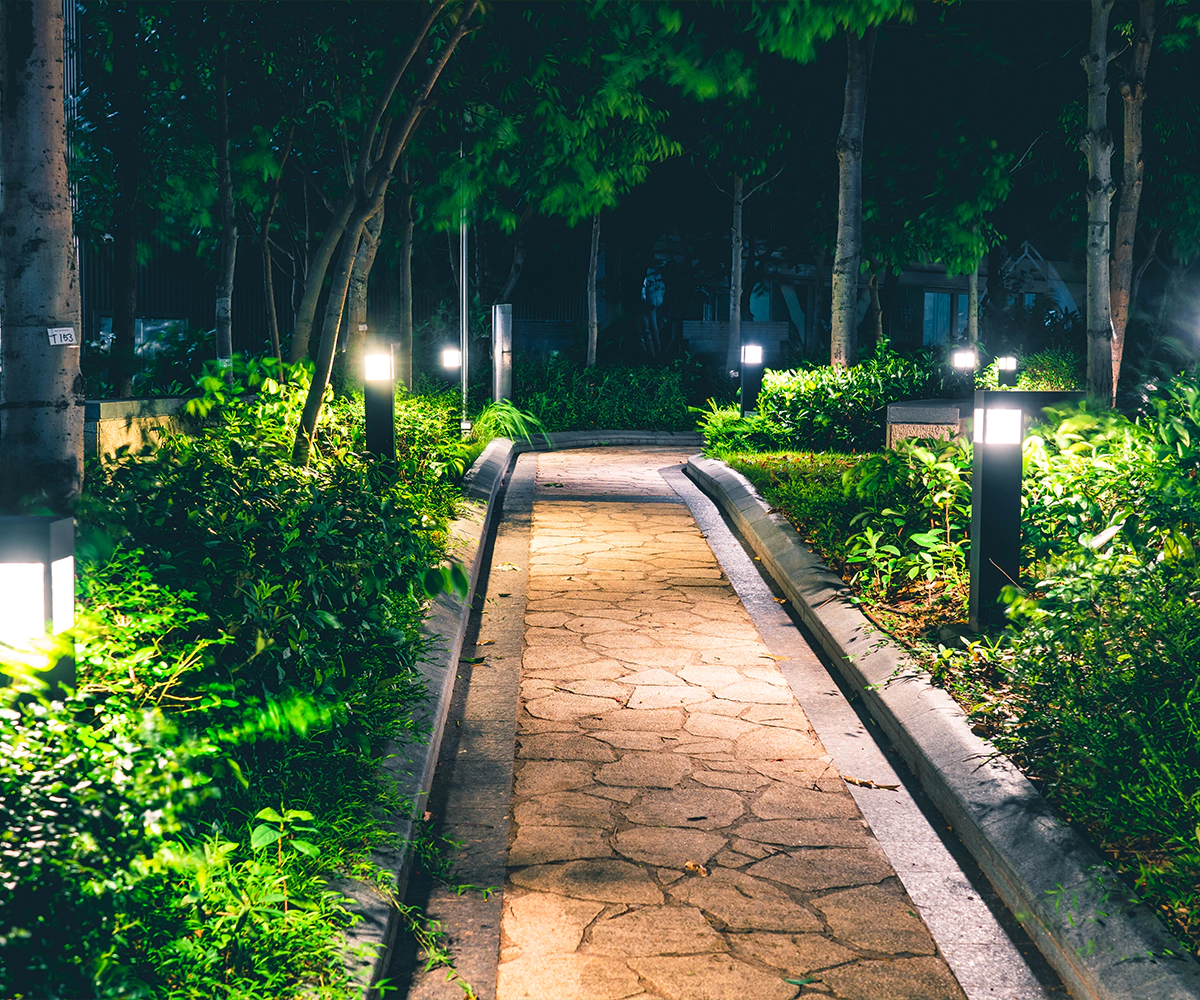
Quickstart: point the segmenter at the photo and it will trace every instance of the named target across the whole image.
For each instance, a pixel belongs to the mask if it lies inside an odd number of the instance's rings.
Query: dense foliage
[[[514,399],[520,407],[536,417],[547,431],[636,429],[673,431],[693,429],[695,422],[687,407],[682,369],[678,366],[609,366],[587,369],[559,357],[545,362],[525,362],[514,366]]]
[[[136,455],[89,471],[89,491],[80,514],[78,691],[63,703],[29,695],[39,655],[2,652],[13,685],[0,690],[0,989],[4,996],[286,997],[351,995],[339,949],[346,910],[324,881],[331,874],[373,878],[368,852],[385,836],[373,815],[394,793],[380,785],[372,757],[384,739],[419,740],[409,709],[420,695],[418,628],[427,591],[466,582],[443,559],[457,476],[473,447],[460,442],[451,401],[399,399],[400,456],[394,466],[361,455],[361,401],[335,399],[326,409],[309,468],[290,465],[291,434],[308,385],[305,373],[252,362],[240,366],[233,386],[209,374],[195,409],[204,422],[197,435],[167,440],[151,460]]]
[[[862,456],[787,454],[731,454],[730,461],[757,483],[770,503],[782,509],[815,548],[843,569],[873,613],[909,641],[914,653],[968,710],[975,725],[1022,765],[1069,818],[1083,828],[1192,944],[1200,943],[1200,730],[1200,699],[1197,528],[1200,523],[1200,379],[1193,373],[1156,388],[1138,419],[1081,407],[1057,409],[1025,438],[1022,588],[1008,589],[1010,625],[995,635],[954,642],[938,628],[962,618],[969,525],[970,445],[941,442],[909,442],[893,453]]]
[[[859,452],[877,449],[883,445],[886,405],[903,400],[965,393],[970,386],[960,387],[938,358],[927,352],[912,358],[902,357],[883,345],[873,357],[852,368],[806,367],[790,371],[765,371],[756,414],[741,420],[737,408],[712,406],[702,414],[702,430],[711,449],[736,450],[750,446],[754,449]]]

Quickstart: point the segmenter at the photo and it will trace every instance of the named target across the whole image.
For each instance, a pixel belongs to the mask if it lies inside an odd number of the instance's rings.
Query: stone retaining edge
[[[971,731],[964,713],[948,695],[911,667],[903,650],[884,635],[852,604],[846,584],[807,546],[786,519],[772,511],[747,479],[719,461],[693,456],[685,471],[728,515],[794,605],[802,619],[922,783],[925,789],[1071,992],[1078,1000],[1194,1000],[1200,996],[1200,966],[1144,903],[1138,903],[1099,855],[1055,813],[1014,764]]]
[[[362,919],[346,931],[345,962],[368,1000],[377,997],[381,978],[385,976],[401,921],[394,902],[403,899],[412,868],[411,838],[416,817],[422,814],[435,772],[465,634],[486,553],[485,544],[499,506],[496,502],[516,454],[511,441],[495,438],[471,466],[469,485],[464,478],[464,493],[468,496],[467,512],[451,524],[452,541],[450,554],[468,566],[469,589],[465,601],[444,593],[434,600],[420,632],[429,645],[419,667],[428,690],[424,721],[429,733],[427,743],[409,745],[383,761],[380,770],[394,781],[403,800],[412,803],[412,811],[389,816],[386,826],[400,847],[377,850],[372,858],[390,876],[387,893],[360,881],[332,880],[329,886],[352,899],[350,909]]]
[[[401,797],[412,804],[412,812],[388,817],[387,828],[401,846],[374,851],[373,861],[389,875],[388,892],[350,878],[330,880],[330,887],[350,898],[350,909],[361,919],[346,931],[345,955],[348,968],[368,1000],[378,997],[378,986],[387,969],[400,922],[394,901],[403,899],[412,867],[412,852],[408,849],[416,816],[420,815],[432,784],[464,638],[485,555],[484,542],[489,537],[503,484],[517,456],[523,452],[610,445],[654,445],[693,448],[702,444],[699,434],[683,432],[583,431],[533,435],[530,441],[515,442],[505,438],[493,438],[463,476],[462,489],[473,509],[452,523],[451,533],[457,541],[450,553],[469,567],[469,589],[465,602],[444,594],[435,599],[420,632],[430,645],[419,667],[429,692],[425,718],[430,735],[426,743],[413,745],[385,759],[380,769],[395,782]]]

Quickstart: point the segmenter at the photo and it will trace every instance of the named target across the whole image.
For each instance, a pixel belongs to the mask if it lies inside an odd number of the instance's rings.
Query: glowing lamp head
[[[971,349],[956,349],[951,354],[951,363],[954,368],[961,370],[972,370],[976,367],[977,359],[976,352]]]
[[[994,445],[1020,445],[1023,438],[1023,415],[1020,409],[1001,407],[988,407],[984,409],[975,408],[973,418],[973,439],[975,444]]]
[[[364,376],[366,381],[373,382],[390,381],[393,377],[393,362],[390,352],[378,351],[367,354],[364,359]]]
[[[27,647],[31,640],[64,631],[74,626],[74,520],[69,518],[31,516],[27,517],[0,517],[0,641],[10,646]]]
[[[456,348],[446,348],[442,350],[441,359],[442,366],[447,369],[456,369],[461,368],[462,362],[462,353],[460,349]]]
[[[1017,358],[1013,356],[1000,356],[996,358],[997,370],[1003,372],[1015,372],[1017,368]]]
[[[761,365],[763,362],[763,349],[761,345],[749,344],[744,344],[741,349],[741,360],[743,364],[752,365]]]

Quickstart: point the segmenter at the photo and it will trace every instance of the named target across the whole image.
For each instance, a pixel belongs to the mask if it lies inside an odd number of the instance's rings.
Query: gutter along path
[[[678,472],[685,455],[662,448],[598,448],[522,456],[512,477],[493,556],[483,616],[463,663],[429,805],[439,833],[460,843],[448,881],[503,888],[488,898],[427,882],[408,895],[443,925],[455,967],[482,1000],[786,1000],[811,994],[877,1000],[1032,1000],[1065,994],[1047,976],[1031,970],[904,789],[848,788],[838,766],[861,780],[898,785],[891,767],[707,500]],[[410,1000],[461,998],[464,991],[441,970],[423,974],[411,949],[399,948],[391,976]],[[824,745],[792,690],[813,708],[831,747]]]

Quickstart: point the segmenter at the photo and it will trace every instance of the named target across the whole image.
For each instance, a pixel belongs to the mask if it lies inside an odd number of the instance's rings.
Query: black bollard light
[[[970,564],[969,627],[976,632],[1004,620],[1004,611],[999,601],[1002,588],[1019,581],[1021,540],[1022,448],[1026,416],[1038,415],[1048,406],[1058,403],[1077,402],[1084,398],[1083,392],[976,390],[973,417],[973,456]]]
[[[751,344],[743,344],[741,348],[741,372],[740,376],[741,398],[741,417],[757,412],[757,400],[761,389],[763,374],[763,349],[761,345]]]
[[[13,648],[28,650],[33,640],[62,632],[74,626],[74,591],[75,587],[74,548],[75,525],[73,519],[50,516],[0,516],[0,642]],[[63,683],[75,686],[74,657],[61,658],[46,679],[50,684]],[[5,676],[0,674],[0,683],[7,683]]]
[[[394,459],[396,454],[395,445],[395,391],[393,351],[391,343],[375,343],[368,348],[364,360],[364,391],[366,451],[383,458]]]
[[[1017,383],[1017,374],[1018,362],[1016,356],[1004,355],[996,358],[998,378],[998,384],[1002,386],[1015,387]]]

